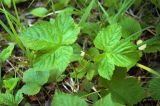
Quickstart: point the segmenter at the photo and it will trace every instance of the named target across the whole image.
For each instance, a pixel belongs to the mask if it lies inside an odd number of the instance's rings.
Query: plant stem
[[[1,91],[2,85],[2,75],[1,74],[2,74],[1,70],[2,72],[1,67],[2,64],[0,64],[0,91]]]
[[[83,26],[85,23],[87,19],[90,14],[91,9],[94,7],[95,1],[96,0],[92,0],[89,5],[86,9],[79,23],[79,26]]]
[[[136,66],[141,68],[149,72],[158,76],[159,77],[160,77],[160,73],[159,73],[152,69],[146,66],[139,63],[137,63]]]

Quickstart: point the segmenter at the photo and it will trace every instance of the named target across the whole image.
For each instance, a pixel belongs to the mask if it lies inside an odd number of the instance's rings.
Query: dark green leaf
[[[155,78],[151,80],[149,84],[149,90],[151,94],[152,97],[158,100],[160,99],[160,78]]]
[[[112,94],[113,98],[114,98],[121,103],[129,105],[132,105],[137,103],[143,99],[144,95],[144,91],[141,86],[139,82],[137,82],[139,81],[133,78],[121,78],[117,77],[120,75],[116,76],[114,76],[112,80],[107,82],[107,84],[106,84],[109,90],[108,92],[110,92]]]

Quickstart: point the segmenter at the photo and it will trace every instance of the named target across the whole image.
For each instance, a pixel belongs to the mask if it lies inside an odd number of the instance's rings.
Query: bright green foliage
[[[48,49],[52,48],[53,49],[57,47],[58,46],[62,45],[66,45],[74,43],[77,38],[77,36],[80,30],[80,28],[76,25],[71,17],[66,14],[68,13],[60,13],[56,19],[53,24],[52,24],[48,22],[42,21],[29,28],[21,33],[20,37],[23,42],[24,46],[30,49],[37,50],[41,50]]]
[[[128,37],[132,40],[136,40],[141,34],[142,33],[141,30],[142,30],[140,25],[138,21],[133,18],[129,17],[123,17],[120,22],[121,27],[122,25],[122,30],[123,34],[122,37],[127,38]]]
[[[109,90],[107,91],[111,93],[113,98],[121,103],[129,105],[137,104],[136,103],[143,99],[144,95],[144,91],[139,82],[137,82],[139,81],[133,78],[126,78],[122,77],[122,71],[120,74],[120,71],[118,75],[118,73],[116,73],[111,81],[106,81],[105,84],[106,82],[106,86]]]
[[[0,53],[0,62],[2,62],[2,63],[6,61],[9,57],[10,55],[11,57],[11,54],[14,48],[14,44],[10,44],[9,46]]]
[[[158,100],[160,99],[160,78],[155,78],[151,80],[149,84],[149,89],[152,97]]]
[[[94,41],[94,43],[96,47],[97,48],[101,50],[107,50],[108,52],[109,47],[111,50],[111,46],[112,47],[118,43],[122,35],[121,28],[122,27],[116,24],[115,24],[108,26],[108,27],[101,30],[98,34]]]
[[[130,68],[132,66],[136,64],[136,63],[139,59],[139,54],[137,50],[136,51],[136,46],[131,43],[131,42],[123,40],[120,40],[122,36],[122,32],[121,28],[118,24],[114,24],[109,26],[108,27],[101,30],[98,34],[94,41],[95,47],[101,50],[104,50],[104,53],[100,55],[102,56],[97,57],[100,62],[98,70],[100,76],[102,76],[102,77],[110,80],[113,74],[115,68],[115,64],[117,66],[123,67],[127,67]]]
[[[53,34],[55,32],[52,32],[54,29],[51,23],[44,21],[40,21],[42,22],[37,23],[31,27],[27,29],[22,32],[21,33],[20,37],[22,41],[24,46],[27,48],[34,50],[42,50],[52,48],[59,44],[58,36]]]
[[[11,91],[14,89],[20,79],[18,78],[9,78],[11,79],[3,80],[3,81],[5,88]]]
[[[41,86],[47,82],[49,77],[49,72],[47,71],[36,71],[33,69],[29,69],[31,70],[27,70],[24,74],[23,81],[26,83],[21,89],[22,92],[29,95],[33,95],[37,94],[40,90]]]
[[[87,104],[84,100],[77,96],[70,95],[70,94],[61,93],[57,93],[53,96],[52,105],[53,106],[87,106]]]
[[[36,70],[43,70],[41,71],[48,69],[46,70],[51,70],[50,74],[51,74],[54,79],[55,79],[60,76],[65,69],[68,65],[70,61],[70,59],[73,53],[73,50],[71,46],[60,46],[56,51],[47,53],[37,58],[37,62],[32,66],[34,66]]]
[[[55,81],[64,71],[66,67],[67,67],[71,60],[71,56],[73,55],[73,48],[69,45],[72,44],[75,42],[80,31],[80,29],[74,22],[70,15],[67,11],[64,11],[58,15],[56,19],[52,23],[44,21],[42,21],[27,29],[23,31],[20,35],[20,37],[25,47],[32,50],[40,51],[44,50],[44,53],[40,54],[37,54],[37,56],[33,65],[33,68],[36,73],[38,71],[36,70],[43,71],[43,75],[46,71],[50,71],[49,72],[50,79]],[[26,94],[32,95],[36,94],[40,89],[41,85],[42,85],[47,82],[45,79],[45,82],[41,81],[39,82],[37,86],[37,82],[33,79],[31,79],[35,82],[29,83],[28,81],[29,79],[25,80],[26,78],[30,78],[28,75],[27,77],[25,73],[24,75],[24,79],[27,83],[23,88]],[[36,92],[33,94],[33,92],[28,92],[30,88],[30,84],[33,87],[35,87]],[[37,79],[39,79],[44,78],[37,75]],[[33,74],[33,70],[29,75]],[[45,77],[46,79],[49,77]]]
[[[7,92],[8,93],[0,93],[0,104],[2,105],[6,104],[4,105],[13,106],[18,106],[18,104],[22,101],[23,97],[22,93],[20,92],[22,91],[18,91],[15,96],[14,98],[14,95],[11,94]]]
[[[114,102],[110,93],[109,94],[96,102],[93,106],[126,106],[121,104],[115,102],[115,100]]]
[[[30,13],[35,16],[40,17],[44,17],[48,12],[49,11],[45,8],[43,7],[40,7],[33,9]]]

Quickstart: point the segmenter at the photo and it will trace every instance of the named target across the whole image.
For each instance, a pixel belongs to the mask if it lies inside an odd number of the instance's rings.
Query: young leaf
[[[109,26],[108,27],[101,30],[98,34],[94,41],[94,43],[95,47],[101,50],[107,50],[107,49],[112,47],[117,44],[120,39],[122,35],[121,28],[122,27],[117,24],[114,24]]]
[[[52,106],[87,106],[87,102],[86,104],[85,100],[81,99],[80,97],[67,94],[63,93],[56,93],[53,98],[52,102]]]
[[[19,80],[19,78],[11,78],[7,80],[3,80],[3,81],[5,88],[10,90],[11,91],[14,89],[17,84],[17,83]]]
[[[115,102],[115,100],[114,102],[110,93],[108,95],[101,99],[96,102],[93,106],[126,106],[121,104]]]
[[[77,23],[76,25],[73,19],[71,18],[70,14],[66,11],[65,13],[65,10],[62,14],[61,12],[56,19],[54,24],[53,25],[54,30],[55,28],[54,32],[56,36],[60,37],[61,41],[61,44],[67,45],[69,44],[73,44],[76,40],[80,31],[80,27],[78,27]]]
[[[130,68],[131,66],[135,65],[137,61],[138,61],[140,56],[138,50],[136,50],[136,46],[134,45],[130,42],[124,40],[120,40],[122,33],[121,27],[117,24],[113,24],[104,29],[102,29],[97,36],[94,41],[95,46],[99,49],[104,50],[104,53],[97,57],[95,58],[99,58],[94,60],[100,60],[98,61],[99,65],[98,72],[100,76],[109,80],[112,78],[112,75],[114,71],[115,67],[115,65],[117,66]]]
[[[11,57],[11,54],[14,48],[14,44],[10,44],[9,46],[0,53],[0,60],[2,63],[6,61],[9,57],[10,55]]]
[[[152,97],[158,100],[160,99],[160,78],[155,78],[151,80],[149,84],[149,90],[151,94]]]
[[[45,8],[43,7],[40,7],[33,9],[30,13],[35,16],[40,17],[44,17],[48,12],[49,11]]]

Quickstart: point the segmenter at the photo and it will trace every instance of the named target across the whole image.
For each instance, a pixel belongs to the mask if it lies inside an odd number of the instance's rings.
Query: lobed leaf
[[[117,44],[120,39],[122,35],[121,28],[122,27],[117,24],[113,24],[109,26],[108,27],[101,30],[96,37],[94,41],[94,43],[95,47],[101,50],[107,50]]]

